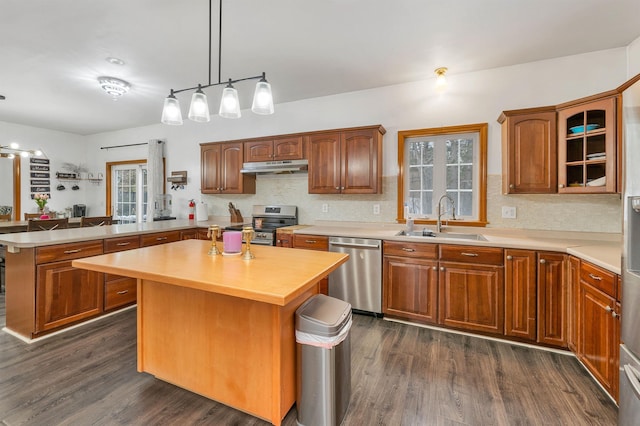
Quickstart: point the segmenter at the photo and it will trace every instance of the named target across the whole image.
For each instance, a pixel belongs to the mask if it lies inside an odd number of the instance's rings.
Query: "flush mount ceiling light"
[[[259,79],[255,89],[252,107],[253,113],[264,115],[274,114],[273,100],[270,83],[268,83],[264,72],[257,76],[235,79],[230,78],[226,81],[221,81],[222,47],[222,0],[219,3],[218,66],[218,79],[217,83],[211,81],[211,62],[212,2],[209,0],[209,80],[207,85],[199,84],[193,87],[177,90],[171,89],[170,94],[165,100],[161,120],[163,124],[178,125],[183,124],[179,102],[175,94],[196,89],[192,97],[188,115],[189,119],[198,122],[206,122],[210,121],[209,109],[206,94],[201,90],[215,86],[226,85],[223,90],[219,110],[219,115],[226,118],[240,118],[241,114],[237,91],[233,85],[242,81]]]
[[[21,149],[18,143],[13,142],[8,145],[0,145],[0,157],[4,157],[12,159],[17,155],[24,157],[37,156],[42,156],[43,154],[41,150],[31,150]]]
[[[125,62],[121,59],[114,57],[108,57],[104,59],[106,60],[106,61],[112,64],[121,66],[125,64]]]
[[[98,81],[101,87],[107,94],[111,96],[113,100],[116,100],[128,92],[131,86],[130,83],[118,78],[105,76],[100,76],[102,77],[98,77]]]
[[[448,69],[449,68],[443,67],[441,67],[434,70],[434,71],[436,75],[436,86],[441,88],[445,86],[447,84],[445,75]]]

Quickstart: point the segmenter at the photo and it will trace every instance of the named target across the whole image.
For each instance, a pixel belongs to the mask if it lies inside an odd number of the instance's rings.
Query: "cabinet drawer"
[[[140,239],[138,235],[132,236],[104,239],[104,253],[109,253],[127,250],[138,248],[140,247]]]
[[[385,241],[383,247],[383,252],[385,256],[389,255],[407,257],[427,259],[438,259],[438,244],[402,242],[392,241]]]
[[[329,237],[325,236],[310,235],[298,234],[294,234],[294,247],[297,248],[310,249],[315,250],[328,251],[328,243]]]
[[[180,231],[168,231],[170,232],[165,232],[142,235],[140,238],[141,240],[141,246],[144,247],[173,242],[180,241]]]
[[[454,245],[440,245],[440,260],[447,261],[470,263],[482,264],[499,265],[503,265],[503,249],[499,248],[474,246]]]
[[[95,240],[93,241],[80,242],[40,247],[36,249],[36,262],[37,264],[76,259],[103,254],[103,240]]]
[[[122,306],[136,302],[137,290],[137,280],[133,278],[109,274],[108,277],[110,280],[105,282],[105,288],[104,309],[107,310]]]
[[[581,280],[602,291],[612,297],[617,299],[616,278],[616,274],[584,261],[581,263],[580,278]]]

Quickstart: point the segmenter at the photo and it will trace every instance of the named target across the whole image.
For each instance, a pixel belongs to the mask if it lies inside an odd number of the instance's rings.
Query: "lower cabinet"
[[[37,302],[35,332],[38,333],[63,326],[101,314],[103,310],[103,274],[96,272],[71,267],[71,261],[60,261],[37,266],[36,298]]]
[[[577,321],[578,331],[577,354],[578,358],[608,392],[618,401],[618,397],[620,326],[620,304],[618,298],[618,277],[614,274],[582,260],[580,270],[578,316]]]
[[[567,284],[566,273],[568,257],[564,254],[545,252],[538,252],[537,256],[538,260],[537,276],[538,284],[537,294],[538,302],[538,331],[537,342],[563,348],[567,348]]]
[[[313,250],[328,251],[329,247],[329,237],[325,236],[302,234],[293,234],[293,248],[300,248]],[[319,292],[322,294],[328,295],[328,277],[324,277],[319,283]]]
[[[537,335],[537,317],[536,294],[537,285],[536,274],[537,259],[535,251],[511,249],[505,249],[505,335],[535,342]]]
[[[384,254],[383,269],[383,312],[387,316],[430,324],[436,324],[438,311],[438,259],[437,245],[394,242],[385,241],[383,249]]]

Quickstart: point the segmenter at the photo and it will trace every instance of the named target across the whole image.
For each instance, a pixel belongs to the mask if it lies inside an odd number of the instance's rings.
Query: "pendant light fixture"
[[[441,67],[434,70],[434,71],[436,75],[436,86],[439,88],[444,88],[447,84],[447,83],[445,75],[449,68],[445,67]]]
[[[238,93],[233,85],[242,81],[259,79],[255,89],[251,111],[257,114],[265,115],[274,114],[273,98],[270,85],[267,81],[264,71],[262,75],[237,79],[229,79],[225,82],[221,82],[222,32],[222,0],[220,0],[219,11],[218,83],[211,83],[211,58],[212,2],[209,0],[209,82],[205,85],[199,84],[195,87],[177,90],[171,89],[169,97],[165,98],[161,121],[162,123],[172,125],[179,125],[183,124],[180,106],[175,94],[196,89],[192,97],[188,115],[189,119],[198,122],[210,122],[209,108],[207,98],[202,89],[217,86],[226,85],[223,90],[219,110],[219,115],[226,118],[240,118],[241,114]]]

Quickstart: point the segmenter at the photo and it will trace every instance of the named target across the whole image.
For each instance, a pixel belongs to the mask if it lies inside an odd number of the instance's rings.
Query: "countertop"
[[[228,256],[222,255],[212,256],[207,254],[210,247],[210,242],[201,240],[184,240],[184,241],[74,260],[72,264],[74,267],[144,279],[153,280],[189,288],[284,306],[306,291],[322,277],[334,270],[348,259],[348,254],[329,252],[321,252],[252,245],[250,250],[256,257],[250,260],[243,260],[242,255]]]

